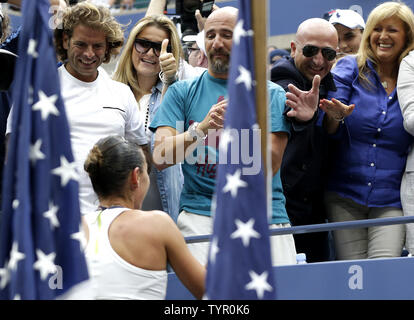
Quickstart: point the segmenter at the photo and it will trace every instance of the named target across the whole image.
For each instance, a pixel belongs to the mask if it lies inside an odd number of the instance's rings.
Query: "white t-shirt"
[[[181,80],[189,79],[200,76],[207,69],[202,67],[194,67],[187,62],[183,58],[180,63],[180,64],[178,72],[178,79]]]
[[[148,143],[145,135],[143,119],[139,110],[134,96],[129,87],[110,78],[102,68],[98,68],[99,74],[96,80],[92,82],[83,82],[72,76],[62,65],[58,70],[61,82],[61,91],[70,128],[72,149],[80,174],[79,187],[81,210],[82,214],[95,211],[98,205],[97,198],[93,191],[89,177],[82,167],[90,150],[99,139],[112,135],[120,135],[126,138],[135,138],[141,146]]]
[[[103,68],[98,68],[99,75],[94,82],[83,82],[72,76],[63,65],[58,70],[61,84],[61,94],[65,104],[65,108],[70,130],[72,150],[77,166],[79,177],[79,197],[82,214],[95,211],[98,205],[98,199],[93,190],[89,177],[84,169],[84,163],[90,150],[99,139],[112,135],[120,135],[126,138],[135,138],[140,145],[148,144],[144,128],[144,122],[133,94],[129,87],[110,78]],[[9,116],[7,124],[7,133],[11,133],[11,116]]]

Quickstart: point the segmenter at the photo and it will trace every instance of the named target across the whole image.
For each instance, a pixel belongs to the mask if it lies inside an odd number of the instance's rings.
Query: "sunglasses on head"
[[[135,39],[134,46],[135,50],[139,53],[142,54],[146,54],[152,47],[154,54],[158,57],[159,57],[161,49],[161,43],[159,42],[153,42],[148,40],[142,39]],[[171,48],[170,43],[167,47],[167,52],[171,52]]]
[[[337,53],[333,48],[328,47],[320,48],[316,46],[312,45],[305,45],[302,49],[303,54],[304,56],[309,58],[315,56],[321,49],[322,55],[323,57],[329,61],[335,60]]]

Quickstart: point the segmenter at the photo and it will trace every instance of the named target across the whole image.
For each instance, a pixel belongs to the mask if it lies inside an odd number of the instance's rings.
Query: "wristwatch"
[[[189,133],[192,138],[203,139],[203,140],[206,139],[207,135],[201,130],[198,130],[197,128],[199,124],[198,122],[194,122],[189,126],[188,131]]]

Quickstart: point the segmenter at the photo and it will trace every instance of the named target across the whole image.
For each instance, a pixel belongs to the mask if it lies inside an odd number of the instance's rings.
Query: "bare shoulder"
[[[146,234],[153,236],[159,236],[169,230],[175,227],[175,223],[168,214],[162,211],[156,210],[149,211],[135,210],[129,210],[119,217],[118,225],[133,233]]]

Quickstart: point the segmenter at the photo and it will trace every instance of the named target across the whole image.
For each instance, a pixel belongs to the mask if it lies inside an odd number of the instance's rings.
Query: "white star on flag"
[[[36,111],[40,109],[42,120],[46,120],[48,118],[49,114],[52,114],[57,116],[59,115],[59,111],[56,107],[55,102],[57,101],[58,95],[56,94],[53,95],[48,97],[42,90],[39,90],[38,97],[39,95],[39,100],[32,106],[32,110]]]
[[[13,242],[12,249],[10,253],[10,258],[8,266],[10,270],[14,271],[15,270],[16,270],[18,262],[23,259],[25,258],[25,254],[22,253],[18,251],[18,244],[15,240],[15,242]]]
[[[231,143],[233,140],[233,136],[229,133],[231,132],[229,128],[227,128],[223,130],[220,136],[219,144],[219,148],[220,152],[227,153],[228,147],[230,142]]]
[[[215,262],[216,256],[219,251],[220,251],[218,245],[218,241],[217,237],[214,237],[211,243],[210,252],[210,260],[213,264]]]
[[[30,38],[28,46],[27,53],[35,58],[39,57],[38,56],[38,52],[36,52],[37,42],[36,40]]]
[[[5,288],[10,279],[10,271],[7,266],[7,261],[6,259],[4,268],[0,268],[0,275],[1,279],[0,284],[0,288],[1,290]]]
[[[57,270],[57,269],[54,263],[54,260],[57,254],[53,252],[47,255],[41,250],[40,249],[36,249],[36,255],[38,260],[32,265],[35,270],[39,270],[40,274],[41,280],[45,280],[50,273],[54,274]]]
[[[50,224],[52,229],[56,228],[54,227],[59,227],[60,224],[59,223],[56,213],[58,212],[59,208],[58,206],[55,206],[50,200],[49,205],[49,210],[43,213],[44,218],[46,218],[50,220]]]
[[[56,168],[52,170],[52,173],[61,176],[61,184],[63,187],[72,179],[76,181],[78,181],[79,176],[77,172],[76,171],[76,164],[75,162],[69,163],[65,157],[61,155],[60,160],[61,166]]]
[[[248,247],[250,242],[250,238],[261,238],[260,233],[253,229],[253,226],[255,222],[255,218],[251,218],[245,223],[238,219],[235,220],[236,227],[237,225],[237,230],[232,233],[231,236],[232,239],[241,238],[242,242],[245,247]]]
[[[71,239],[78,241],[79,241],[82,251],[86,249],[87,241],[84,233],[82,227],[82,225],[79,226],[79,231],[70,235]]]
[[[246,31],[243,27],[244,22],[242,19],[238,21],[233,32],[233,39],[235,43],[235,44],[239,45],[240,41],[240,38],[243,36],[251,36],[254,34],[253,30],[250,30]]]
[[[41,160],[45,158],[45,153],[44,155],[40,149],[41,149],[42,141],[43,140],[39,139],[32,145],[30,145],[29,157],[32,162],[33,166],[37,160]]]
[[[251,280],[245,287],[246,290],[256,290],[256,293],[259,299],[262,299],[265,291],[272,291],[273,289],[271,285],[267,282],[268,272],[266,271],[264,272],[260,275],[256,274],[252,269],[249,273]]]
[[[243,187],[247,187],[248,185],[246,182],[240,179],[241,174],[241,170],[237,169],[235,173],[233,175],[229,174],[226,174],[226,184],[223,189],[223,193],[230,191],[233,198],[235,198],[236,197],[238,192],[238,188]]]
[[[240,74],[239,75],[236,79],[235,82],[236,84],[243,83],[245,84],[247,90],[251,91],[252,83],[251,72],[243,67],[244,66],[239,66],[238,69]]]

